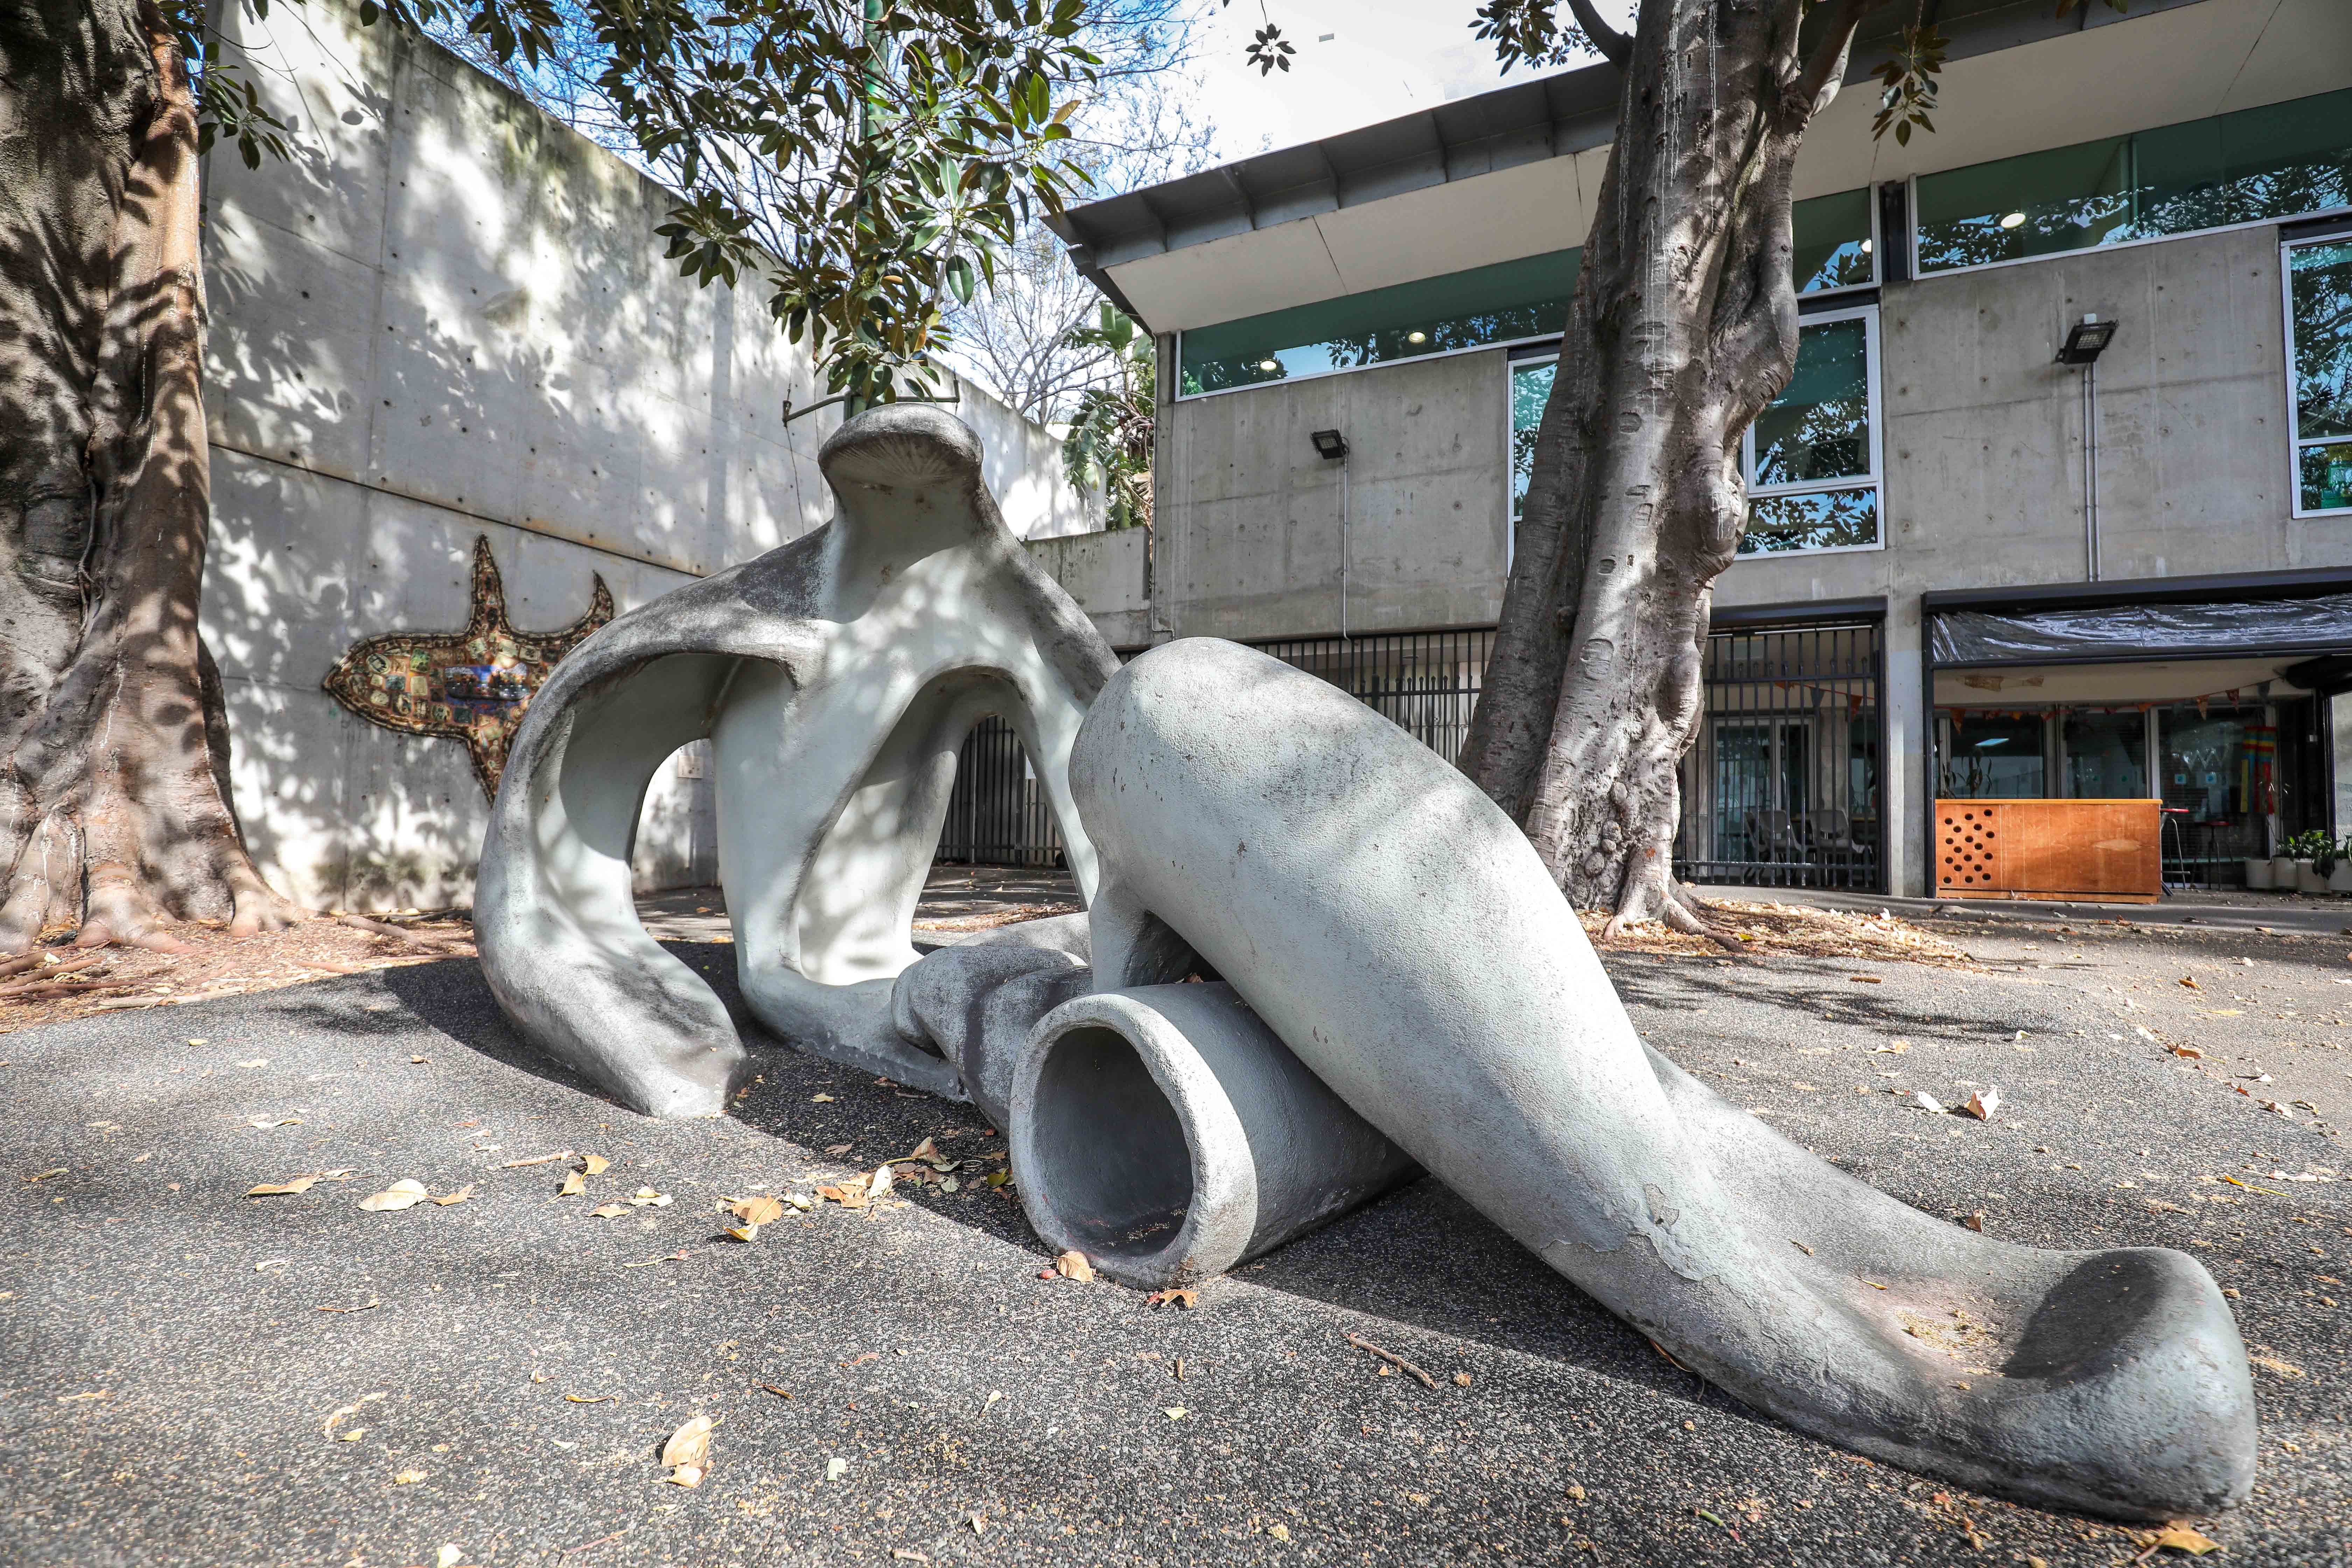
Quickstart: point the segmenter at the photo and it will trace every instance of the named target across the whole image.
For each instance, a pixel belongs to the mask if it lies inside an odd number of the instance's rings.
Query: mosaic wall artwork
[[[561,630],[541,634],[519,632],[508,620],[501,577],[486,535],[475,540],[469,624],[458,633],[394,632],[362,640],[345,653],[321,683],[350,711],[394,732],[458,740],[467,746],[478,779],[488,795],[494,797],[509,746],[530,703],[558,661],[614,616],[614,600],[601,575],[595,576],[591,607],[580,620]]]

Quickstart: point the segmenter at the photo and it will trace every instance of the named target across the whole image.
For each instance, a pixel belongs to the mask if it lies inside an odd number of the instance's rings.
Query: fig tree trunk
[[[1552,391],[1537,436],[1533,470],[1491,660],[1460,765],[1524,827],[1574,904],[1614,910],[1615,924],[1657,917],[1697,931],[1707,925],[1671,872],[1679,814],[1678,769],[1703,712],[1702,657],[1714,579],[1734,560],[1748,509],[1739,458],[1742,433],[1791,377],[1799,339],[1790,237],[1791,169],[1807,125],[1837,89],[1854,24],[1877,0],[1826,7],[1801,47],[1801,0],[1643,0],[1632,38],[1593,31],[1622,76],[1620,125],[1583,254]]]
[[[186,63],[153,0],[12,0],[0,6],[0,861],[10,872],[0,900],[0,952],[24,950],[46,930],[79,929],[81,942],[173,945],[161,920],[226,918],[237,932],[281,923],[292,912],[262,881],[244,847],[226,796],[225,710],[196,627],[208,520],[208,451],[200,388],[203,341],[197,127]]]

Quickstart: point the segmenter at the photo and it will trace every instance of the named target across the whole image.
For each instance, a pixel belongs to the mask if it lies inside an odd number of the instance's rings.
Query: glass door
[[[2063,715],[2061,730],[2066,796],[2077,799],[2144,799],[2149,796],[2147,765],[2147,715],[2139,711],[2069,710]]]

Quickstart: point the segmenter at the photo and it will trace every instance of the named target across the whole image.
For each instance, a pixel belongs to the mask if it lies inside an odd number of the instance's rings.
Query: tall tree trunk
[[[1615,910],[1613,924],[1661,917],[1690,931],[1708,928],[1670,871],[1679,810],[1678,768],[1703,711],[1702,663],[1713,582],[1735,556],[1748,506],[1738,455],[1742,433],[1792,375],[1799,336],[1790,238],[1791,169],[1807,124],[1835,91],[1854,24],[1879,0],[1847,0],[1800,49],[1801,0],[1643,0],[1632,39],[1595,37],[1622,72],[1620,124],[1582,260],[1552,392],[1537,435],[1533,472],[1491,662],[1462,757],[1462,768],[1521,823],[1574,904]]]
[[[265,886],[244,847],[225,793],[226,724],[215,691],[208,703],[197,617],[208,521],[208,449],[200,390],[203,342],[197,129],[186,64],[153,0],[15,0],[0,8],[0,862],[10,873],[0,900],[0,952],[23,950],[47,930],[79,927],[81,942],[174,945],[159,920],[226,918],[237,932],[281,924],[294,911]]]

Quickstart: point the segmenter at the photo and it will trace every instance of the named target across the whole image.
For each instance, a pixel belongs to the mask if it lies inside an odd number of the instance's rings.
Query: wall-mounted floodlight
[[[2064,342],[2056,357],[2056,363],[2070,365],[2087,365],[2095,363],[2115,335],[2118,323],[2113,321],[2101,321],[2095,315],[2087,314],[2070,328]]]
[[[1337,429],[1313,431],[1310,437],[1318,455],[1328,461],[1343,459],[1349,455],[1349,447],[1342,433]]]

